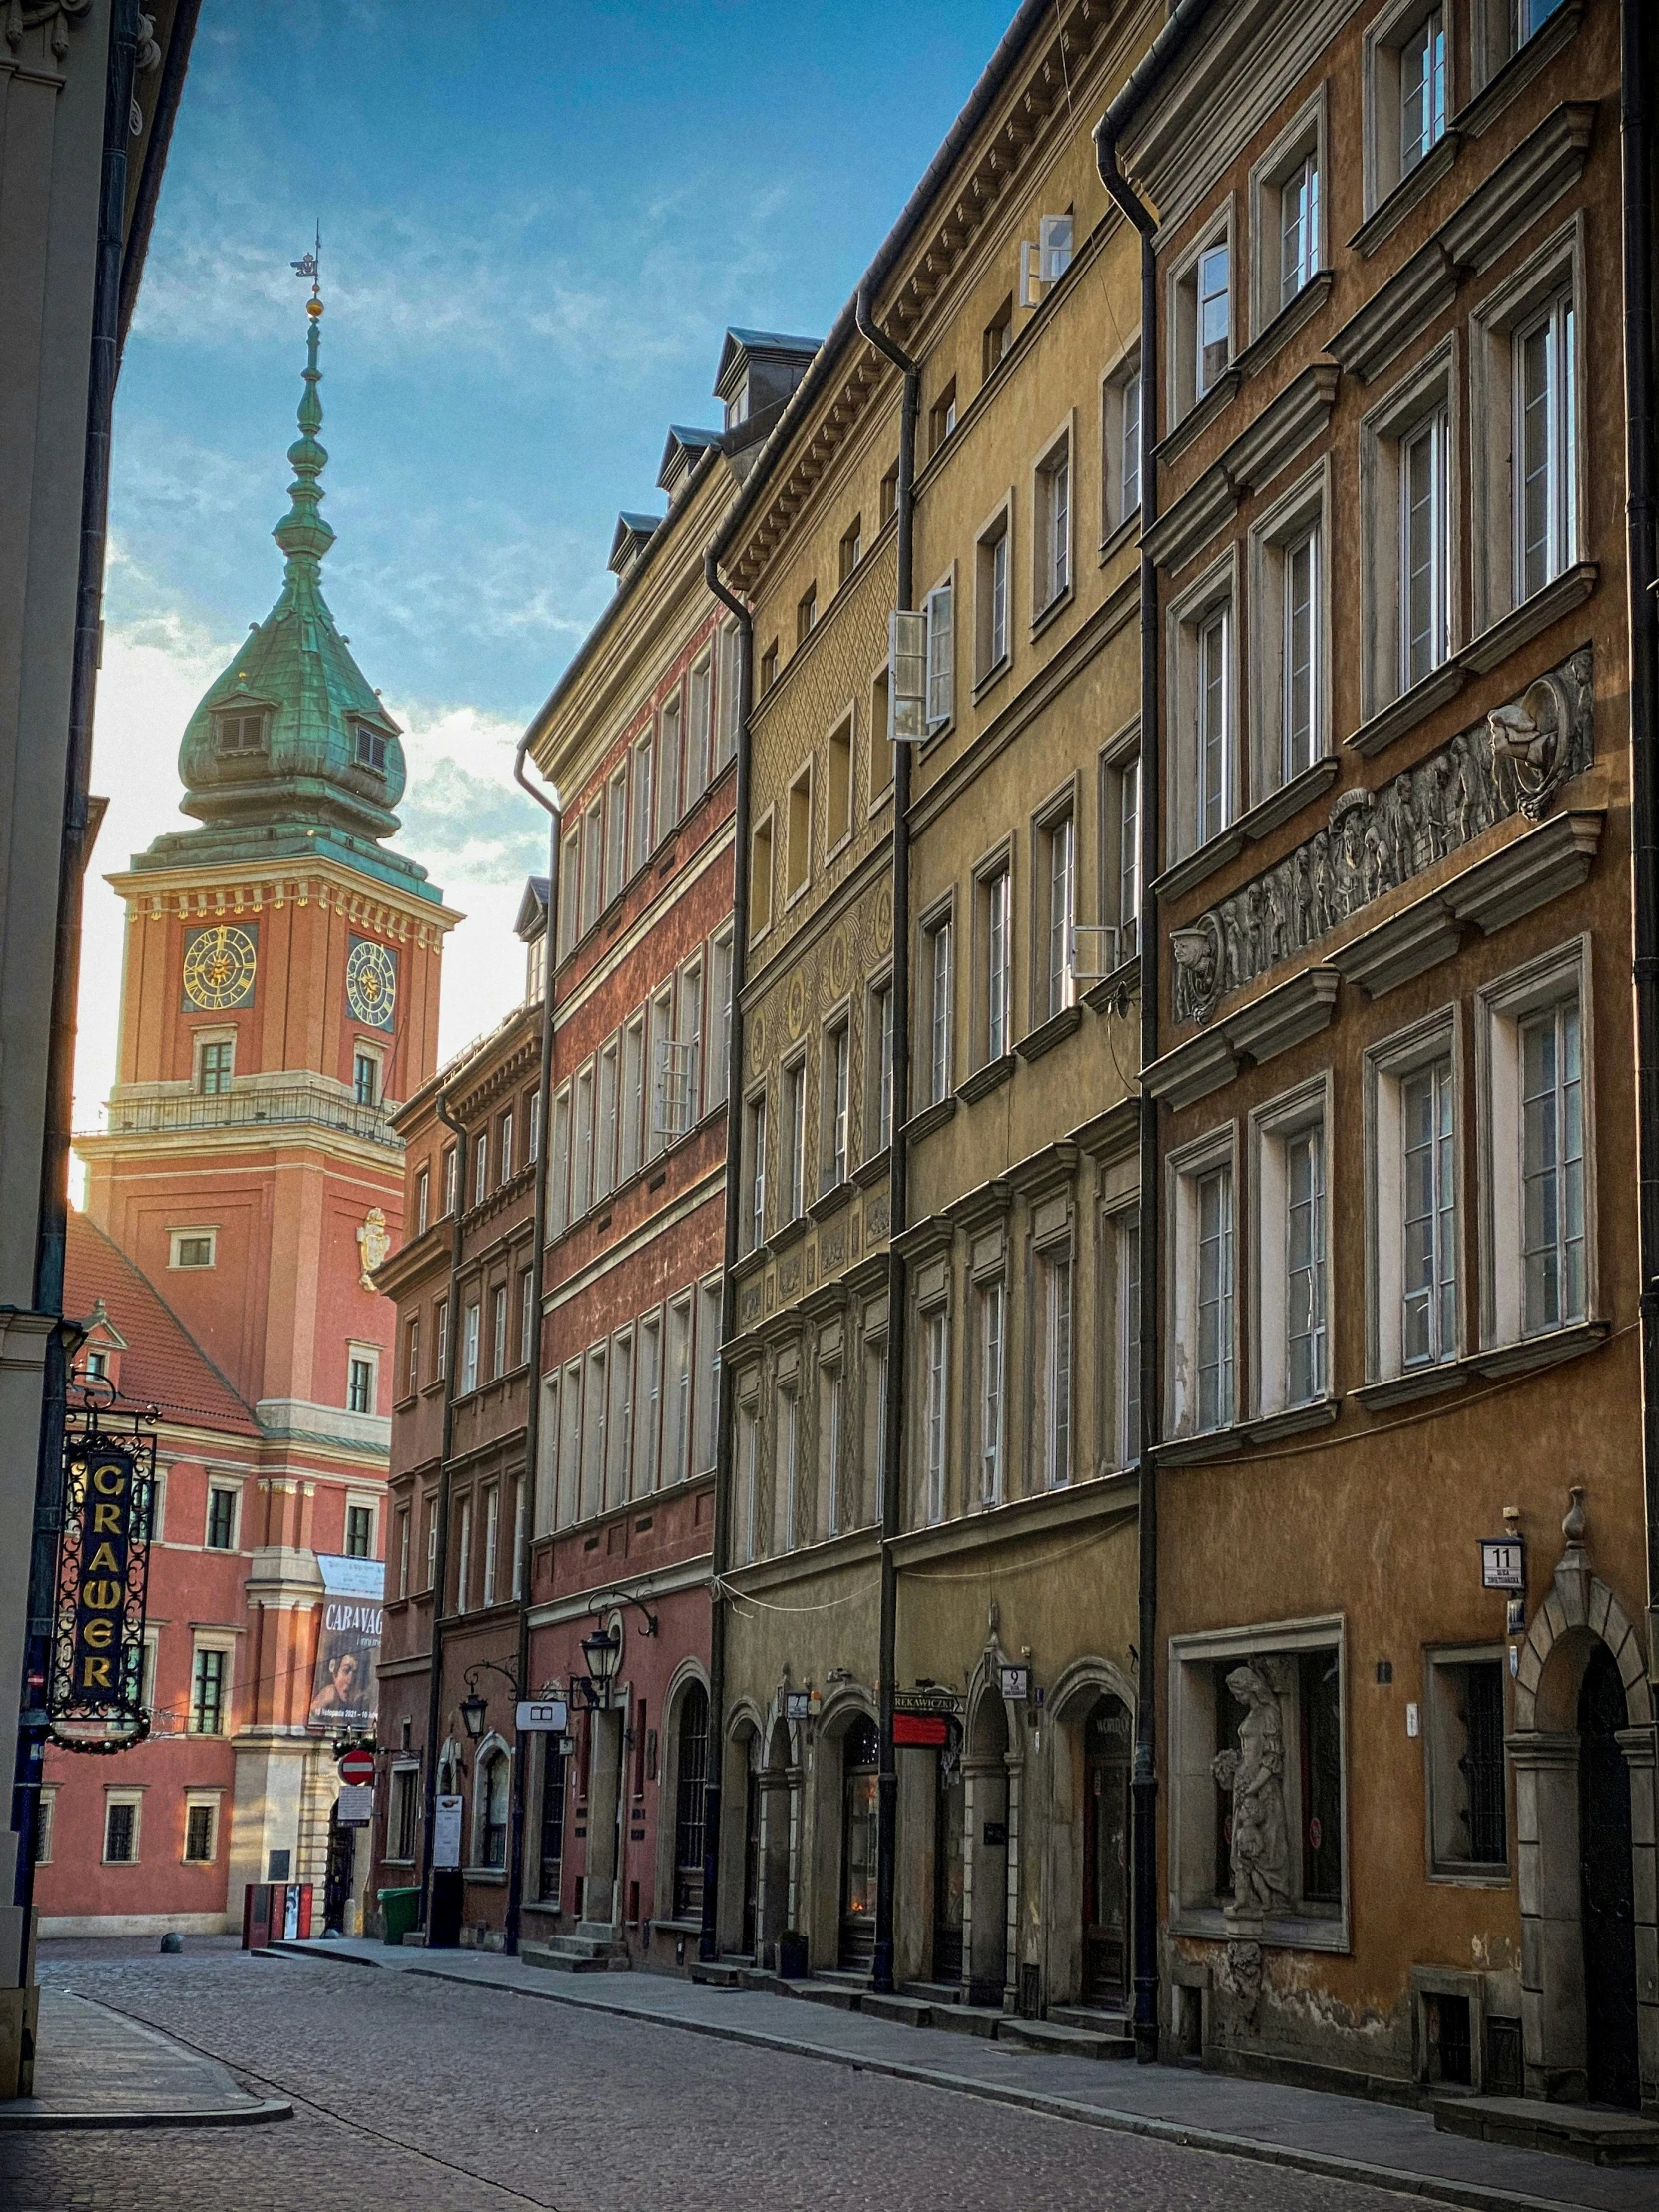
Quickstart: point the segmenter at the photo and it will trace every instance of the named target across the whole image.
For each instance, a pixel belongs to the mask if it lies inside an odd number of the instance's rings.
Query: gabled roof
[[[804,336],[729,327],[725,335],[713,389],[715,396],[726,399],[741,378],[743,367],[755,357],[808,362],[818,353],[822,340]]]
[[[514,933],[526,943],[546,928],[550,896],[550,878],[532,875],[527,880],[514,925]]]
[[[255,1438],[262,1433],[256,1415],[139,1269],[86,1215],[72,1208],[68,1220],[65,1293],[65,1313],[84,1319],[101,1305],[122,1346],[121,1394],[123,1401],[157,1405],[163,1417]]]
[[[671,495],[684,474],[710,449],[721,442],[723,432],[670,424],[656,481],[659,488]]]
[[[636,557],[664,519],[659,516],[625,511],[619,514],[608,563],[609,568],[620,576]]]

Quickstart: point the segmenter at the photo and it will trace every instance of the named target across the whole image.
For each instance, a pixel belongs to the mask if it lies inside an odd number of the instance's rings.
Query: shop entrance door
[[[932,1977],[937,1982],[958,1983],[963,1971],[964,1872],[964,1815],[965,1793],[960,1763],[955,1761],[947,1775],[943,1756],[937,1760],[934,1882],[934,1926]]]
[[[1086,2005],[1117,2008],[1128,1995],[1128,1863],[1131,1726],[1128,1711],[1118,1698],[1103,1695],[1088,1716],[1084,1733],[1084,1804],[1083,2000]]]
[[[870,1969],[873,1957],[876,1875],[877,1782],[879,1759],[879,1736],[874,1721],[860,1718],[849,1727],[842,1745],[842,1813],[839,1955],[841,1969],[862,1973]]]

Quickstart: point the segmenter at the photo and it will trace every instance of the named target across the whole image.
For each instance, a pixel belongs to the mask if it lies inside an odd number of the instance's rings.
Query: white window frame
[[[1327,88],[1323,81],[1251,170],[1249,181],[1250,230],[1252,241],[1252,336],[1259,336],[1294,302],[1321,272],[1331,266],[1330,213],[1328,205]],[[1293,229],[1296,236],[1294,267],[1291,244]],[[1295,205],[1287,209],[1287,196],[1295,194]]]
[[[1101,544],[1103,548],[1139,514],[1145,449],[1143,435],[1144,410],[1140,336],[1137,332],[1126,349],[1101,378]]]
[[[1077,1430],[1076,1352],[1077,1267],[1069,1218],[1062,1235],[1046,1239],[1033,1250],[1031,1305],[1035,1350],[1032,1371],[1032,1453],[1035,1487],[1045,1490],[1064,1488],[1075,1479]]]
[[[187,1226],[169,1230],[170,1249],[169,1270],[202,1271],[216,1267],[218,1226]],[[206,1239],[209,1247],[209,1256],[206,1260],[181,1258],[181,1252],[185,1242]]]
[[[955,711],[955,648],[954,623],[955,573],[954,566],[927,591],[922,608],[926,642],[926,682],[925,719],[929,740],[951,727]]]
[[[636,1338],[633,1326],[617,1330],[611,1339],[607,1373],[608,1399],[605,1460],[603,1470],[602,1509],[609,1511],[624,1503],[636,1492],[637,1471],[635,1390],[636,1386]],[[650,1321],[641,1321],[641,1349],[644,1353],[644,1336]],[[643,1379],[645,1364],[643,1356],[639,1365]],[[660,1335],[657,1352],[660,1364]],[[642,1384],[642,1412],[645,1407]]]
[[[894,1058],[892,978],[890,968],[871,980],[865,1005],[864,1048],[867,1093],[865,1125],[873,1141],[866,1147],[865,1158],[877,1158],[891,1142]]]
[[[1001,1267],[975,1280],[974,1292],[978,1485],[975,1503],[981,1509],[992,1509],[1004,1502],[1007,1459],[1007,1282]]]
[[[628,803],[627,796],[628,770],[626,760],[612,772],[607,782],[607,807],[603,906],[608,907],[620,894],[628,873],[627,855]]]
[[[1137,953],[1141,875],[1141,751],[1138,721],[1101,750],[1100,765],[1102,805],[1101,839],[1101,921],[1106,934],[1100,966],[1103,970],[1124,963]]]
[[[949,1453],[949,1395],[950,1312],[947,1298],[941,1296],[918,1311],[918,1363],[921,1402],[918,1426],[921,1525],[936,1526],[946,1518]]]
[[[1111,1273],[1111,1454],[1114,1465],[1125,1468],[1136,1465],[1141,1456],[1140,1304],[1143,1289],[1140,1262],[1141,1226],[1138,1197],[1109,1211],[1103,1226]]]
[[[1033,562],[1032,627],[1037,628],[1045,617],[1071,595],[1075,570],[1074,545],[1075,488],[1074,453],[1074,417],[1068,414],[1062,426],[1051,437],[1032,468]]]
[[[846,1179],[850,1165],[851,1009],[845,1004],[825,1022],[820,1080],[820,1192],[838,1188]]]
[[[1250,1297],[1253,1361],[1252,1403],[1259,1419],[1327,1403],[1333,1396],[1332,1128],[1331,1089],[1329,1071],[1251,1111],[1249,1122],[1253,1208]],[[1292,1279],[1298,1213],[1309,1233],[1309,1257],[1304,1272],[1312,1276],[1308,1332],[1300,1333],[1310,1344],[1310,1387],[1296,1389],[1292,1364],[1293,1324],[1297,1318]],[[1307,1206],[1300,1208],[1292,1185],[1292,1158],[1305,1143],[1311,1145],[1318,1185]]]
[[[1389,1382],[1410,1374],[1428,1378],[1462,1356],[1467,1288],[1463,1236],[1464,1156],[1463,1046],[1460,1010],[1454,1003],[1368,1049],[1364,1062],[1368,1308],[1367,1382]],[[1426,1357],[1406,1360],[1406,1166],[1405,1088],[1414,1079],[1444,1066],[1451,1123],[1449,1168],[1436,1156],[1431,1172],[1436,1203],[1431,1212],[1429,1350]],[[1439,1317],[1448,1260],[1452,1327],[1447,1335]]]
[[[1447,124],[1458,103],[1454,96],[1454,51],[1449,0],[1395,0],[1365,30],[1362,63],[1365,126],[1364,169],[1365,213],[1369,219],[1403,182],[1421,168],[1444,139]],[[1419,40],[1430,18],[1438,18],[1440,37],[1437,101],[1433,91],[1433,62],[1429,62],[1427,106],[1418,108],[1429,128],[1426,145],[1417,134],[1417,150],[1407,161],[1404,132],[1403,77],[1405,52]]]
[[[974,681],[976,690],[1003,673],[1012,656],[1011,573],[1014,527],[1013,498],[1010,490],[981,525],[975,537]]]
[[[1236,1424],[1239,1416],[1242,1300],[1238,1262],[1241,1226],[1238,1124],[1229,1121],[1174,1150],[1166,1158],[1166,1201],[1171,1261],[1166,1278],[1165,1434],[1173,1439],[1219,1432]],[[1200,1425],[1199,1311],[1200,1191],[1206,1177],[1223,1170],[1229,1179],[1231,1259],[1230,1322],[1223,1316],[1222,1376],[1218,1383],[1218,1420]]]
[[[781,1227],[803,1218],[807,1202],[807,1057],[803,1050],[784,1064],[780,1071],[781,1099],[780,1130],[782,1153],[780,1164]]]
[[[1169,424],[1177,425],[1222,382],[1236,357],[1238,319],[1237,302],[1238,280],[1234,200],[1229,198],[1182,256],[1172,264],[1168,277],[1168,377],[1167,400]],[[1219,247],[1227,254],[1227,361],[1205,373],[1201,337],[1201,291],[1210,255]]]
[[[635,873],[647,863],[654,848],[655,791],[655,727],[650,722],[631,744],[629,757],[630,807],[629,873]]]
[[[1005,1057],[1013,1048],[1013,856],[1010,844],[1003,844],[975,870],[976,925],[974,957],[980,983],[975,995],[978,1017],[973,1045],[981,1066]]]
[[[1034,924],[1033,1029],[1058,1016],[1075,1003],[1078,851],[1076,784],[1068,783],[1032,820]]]
[[[347,1362],[347,1407],[354,1411],[360,1409],[350,1407],[351,1369],[355,1364],[366,1368],[368,1404],[366,1411],[371,1415],[377,1412],[381,1348],[350,1340],[346,1346]]]
[[[1362,662],[1361,716],[1366,720],[1432,677],[1451,660],[1461,643],[1460,616],[1462,570],[1461,381],[1457,371],[1459,336],[1453,332],[1362,419],[1360,434]],[[1428,669],[1414,674],[1410,662],[1410,452],[1425,436],[1433,439],[1438,480],[1436,506],[1430,520],[1435,570],[1435,658]]]
[[[466,1396],[478,1387],[480,1372],[482,1313],[481,1297],[474,1297],[464,1305],[460,1366],[457,1396]]]
[[[929,912],[921,922],[919,930],[926,990],[927,1042],[926,1072],[927,1082],[926,1106],[938,1104],[953,1093],[953,1073],[955,960],[953,938],[953,902],[947,899]]]
[[[1587,557],[1585,519],[1589,515],[1586,359],[1592,333],[1586,326],[1585,216],[1582,211],[1544,243],[1519,271],[1474,307],[1470,320],[1470,417],[1473,458],[1473,560],[1474,629],[1477,636],[1524,603],[1517,551],[1520,524],[1515,472],[1520,447],[1515,405],[1520,337],[1556,296],[1570,298],[1574,311],[1575,338],[1567,400],[1577,434],[1560,489],[1567,550],[1556,575]]]
[[[1240,707],[1237,638],[1238,582],[1236,551],[1231,547],[1168,608],[1166,633],[1171,729],[1177,739],[1168,749],[1166,804],[1170,807],[1171,839],[1166,861],[1184,857],[1226,832],[1243,810],[1243,779],[1238,738]],[[1220,707],[1222,716],[1219,826],[1206,827],[1204,748],[1209,734],[1200,724],[1202,659],[1201,640],[1218,614],[1225,621]]]
[[[1476,996],[1477,1145],[1481,1219],[1481,1340],[1488,1349],[1581,1328],[1599,1314],[1591,937],[1586,934],[1546,953],[1481,988]],[[1529,1318],[1524,1310],[1520,1027],[1531,1017],[1570,998],[1577,1002],[1580,1044],[1584,1277],[1582,1312],[1551,1321]]]
[[[753,1090],[745,1100],[742,1165],[744,1180],[745,1251],[756,1251],[766,1242],[767,1125],[768,1105],[766,1087],[762,1085]]]
[[[1249,677],[1252,736],[1251,778],[1246,805],[1271,795],[1332,755],[1330,705],[1330,464],[1324,459],[1261,515],[1250,531],[1250,598],[1253,632]],[[1294,702],[1293,632],[1298,564],[1305,554],[1311,554],[1311,603],[1308,610],[1307,727],[1299,733]]]

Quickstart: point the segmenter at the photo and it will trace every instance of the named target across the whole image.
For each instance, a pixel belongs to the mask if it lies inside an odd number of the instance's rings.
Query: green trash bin
[[[413,1931],[419,1920],[420,1888],[381,1888],[377,1893],[383,1922],[383,1941],[388,1945],[400,1945],[405,1935]]]

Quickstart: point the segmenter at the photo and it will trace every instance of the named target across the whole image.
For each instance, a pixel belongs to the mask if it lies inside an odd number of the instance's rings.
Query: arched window
[[[674,1891],[674,1916],[679,1919],[701,1916],[704,1881],[704,1795],[707,1767],[709,1707],[707,1693],[701,1684],[693,1681],[682,1697],[678,1734],[676,1851]]]
[[[477,1810],[475,1840],[476,1864],[487,1869],[504,1869],[506,1862],[510,1773],[510,1763],[505,1750],[496,1749],[487,1754],[480,1764],[477,1785]]]

